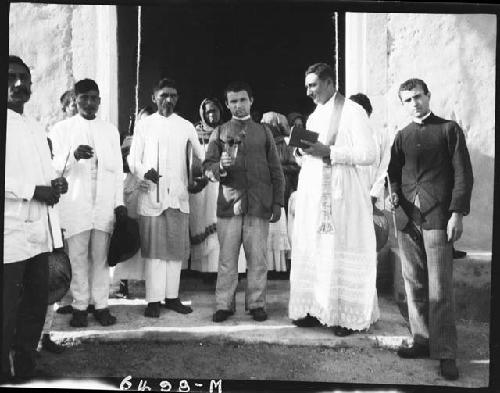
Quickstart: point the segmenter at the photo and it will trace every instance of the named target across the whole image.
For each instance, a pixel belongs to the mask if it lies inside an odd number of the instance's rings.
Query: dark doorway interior
[[[215,96],[222,100],[224,87],[232,80],[238,79],[248,81],[254,90],[254,107],[263,112],[273,110],[286,114],[293,111],[309,114],[313,108],[312,102],[304,95],[304,71],[309,64],[320,61],[335,65],[335,36],[334,9],[331,4],[279,3],[266,3],[240,4],[233,2],[198,5],[178,3],[159,6],[142,6],[142,36],[139,93],[139,107],[150,104],[151,88],[161,76],[170,76],[179,83],[180,97],[176,112],[193,122],[199,121],[199,104],[206,96]],[[134,99],[137,29],[137,7],[118,6],[119,93],[120,127],[122,133],[126,132],[129,117],[134,111]]]

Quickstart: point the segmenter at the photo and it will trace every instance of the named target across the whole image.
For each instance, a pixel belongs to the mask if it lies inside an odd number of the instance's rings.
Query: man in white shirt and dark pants
[[[33,120],[24,115],[24,104],[29,100],[31,93],[31,78],[30,71],[26,64],[18,56],[9,56],[5,175],[4,246],[2,337],[2,358],[1,383],[12,378],[9,353],[14,348],[14,373],[17,379],[35,377],[35,353],[44,322],[48,299],[48,253],[55,248],[63,247],[57,211],[53,207],[59,200],[60,195],[67,191],[69,185],[64,178],[57,178],[51,163],[51,157],[46,135],[42,127]]]
[[[158,318],[160,314],[161,300],[165,299],[164,307],[183,314],[192,312],[191,307],[182,304],[178,296],[182,263],[189,257],[189,210],[188,177],[186,161],[186,144],[191,143],[195,155],[203,161],[204,151],[199,142],[195,128],[191,123],[173,112],[178,99],[178,93],[175,81],[165,78],[159,81],[154,89],[152,99],[158,108],[157,112],[137,123],[128,159],[130,171],[140,179],[148,180],[149,190],[141,192],[138,199],[138,210],[141,240],[141,253],[145,264],[146,299],[148,303],[144,316]]]
[[[52,132],[53,162],[58,173],[67,175],[70,186],[67,194],[61,200],[61,224],[65,231],[73,274],[70,288],[73,296],[73,315],[69,325],[76,327],[88,326],[88,304],[95,304],[94,318],[104,327],[116,323],[116,318],[110,314],[108,307],[109,287],[109,269],[107,258],[110,237],[115,222],[127,216],[127,210],[123,203],[123,186],[122,163],[119,132],[115,126],[96,117],[100,103],[99,88],[94,80],[84,79],[74,85],[78,114],[54,125]]]

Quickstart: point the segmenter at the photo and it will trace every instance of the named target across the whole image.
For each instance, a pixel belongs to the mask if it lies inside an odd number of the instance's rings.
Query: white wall
[[[437,115],[457,121],[464,131],[471,156],[475,181],[471,205],[471,214],[464,219],[465,233],[456,248],[490,250],[492,241],[493,189],[493,175],[495,152],[495,115],[496,15],[419,14],[349,13],[346,17],[346,95],[362,92],[370,97],[374,110],[372,120],[374,127],[387,127],[393,134],[410,121],[402,110],[397,94],[398,86],[407,79],[415,77],[425,80],[431,92],[431,108]]]
[[[102,101],[98,116],[116,125],[118,124],[117,107],[117,66],[116,31],[116,6],[103,5],[41,4],[29,3],[15,3],[10,5],[9,22],[9,53],[20,56],[31,68],[33,87],[33,94],[26,107],[26,112],[39,120],[45,128],[62,118],[59,99],[63,92],[71,87],[79,79],[88,78],[95,79],[99,86]]]

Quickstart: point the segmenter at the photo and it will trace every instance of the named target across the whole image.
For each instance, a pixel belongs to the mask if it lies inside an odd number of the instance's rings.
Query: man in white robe
[[[1,368],[0,383],[9,381],[12,377],[9,355],[10,349],[14,350],[14,371],[16,378],[29,378],[35,376],[35,356],[37,345],[44,323],[48,300],[48,255],[53,249],[62,247],[62,241],[58,213],[56,208],[61,194],[67,191],[68,185],[65,179],[57,177],[52,167],[49,147],[45,132],[39,124],[24,114],[24,106],[31,96],[31,74],[26,64],[18,56],[9,56],[8,82],[7,123],[6,131],[3,258],[3,280]]]
[[[344,336],[354,331],[368,328],[379,316],[373,312],[376,287],[376,243],[372,217],[372,206],[365,182],[358,170],[358,165],[372,165],[375,160],[376,148],[366,114],[360,106],[347,99],[342,106],[337,105],[344,100],[334,87],[334,72],[327,64],[319,63],[307,68],[305,80],[307,95],[318,105],[308,119],[306,128],[319,134],[318,143],[304,143],[311,146],[301,151],[302,164],[296,196],[296,213],[294,225],[290,285],[289,317],[299,326],[312,326],[322,324],[334,327],[335,335]],[[332,125],[336,123],[337,118],[338,130]]]
[[[88,305],[95,304],[94,318],[104,327],[116,323],[116,318],[110,314],[108,307],[109,287],[109,269],[107,258],[110,237],[113,230],[115,220],[122,220],[127,214],[127,210],[123,204],[123,190],[122,163],[119,132],[115,126],[96,117],[100,102],[99,89],[94,80],[84,79],[74,85],[78,114],[54,125],[51,134],[54,154],[53,163],[56,170],[59,174],[67,176],[70,185],[68,193],[61,199],[61,224],[65,231],[72,270],[72,280],[70,288],[73,296],[73,314],[69,324],[74,327],[83,327],[88,325]]]
[[[192,313],[192,308],[182,304],[179,298],[180,275],[182,264],[189,256],[189,211],[188,178],[186,158],[187,142],[191,143],[195,155],[200,159],[204,160],[204,151],[199,142],[195,128],[191,123],[173,112],[178,99],[178,94],[175,81],[164,77],[155,87],[152,98],[159,110],[137,124],[129,155],[127,159],[130,171],[140,179],[148,180],[149,190],[140,192],[138,199],[138,210],[141,239],[141,254],[145,262],[146,300],[148,304],[144,315],[148,317],[159,318],[161,302],[165,298],[164,307],[183,314]]]

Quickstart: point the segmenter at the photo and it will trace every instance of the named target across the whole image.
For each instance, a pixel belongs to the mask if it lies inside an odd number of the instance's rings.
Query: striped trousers
[[[457,337],[454,314],[453,267],[452,242],[448,242],[446,230],[427,230],[423,229],[410,220],[409,224],[402,231],[398,231],[398,241],[401,253],[402,269],[408,306],[409,319],[411,331],[415,344],[429,345],[430,357],[434,359],[452,359],[456,358]]]

